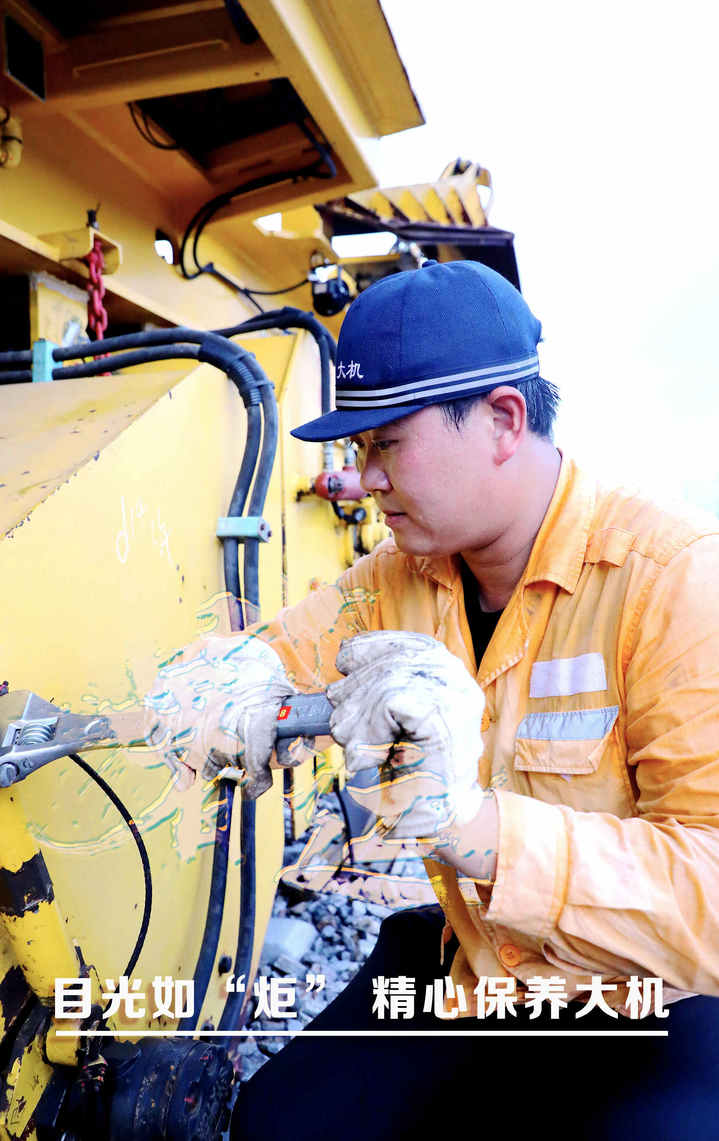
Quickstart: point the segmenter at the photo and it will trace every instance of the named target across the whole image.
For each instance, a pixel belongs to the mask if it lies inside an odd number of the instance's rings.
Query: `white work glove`
[[[360,635],[343,641],[335,663],[345,678],[329,686],[327,692],[334,709],[330,719],[331,734],[344,748],[348,774],[381,765],[381,782],[372,798],[360,793],[361,798],[381,819],[392,838],[431,838],[449,824],[463,825],[474,818],[482,803],[482,790],[478,783],[478,762],[482,752],[481,724],[485,701],[482,691],[461,661],[436,640],[421,634],[385,631]]]
[[[188,788],[198,771],[211,780],[228,766],[236,772],[245,794],[254,800],[271,786],[270,760],[273,750],[277,715],[284,701],[297,691],[288,679],[279,657],[269,645],[256,637],[239,635],[233,638],[211,637],[202,639],[177,655],[159,671],[153,689],[144,700],[146,712],[146,743],[161,752],[166,763],[178,774],[178,788]],[[286,765],[299,764],[308,754],[302,748],[279,750],[278,761]]]

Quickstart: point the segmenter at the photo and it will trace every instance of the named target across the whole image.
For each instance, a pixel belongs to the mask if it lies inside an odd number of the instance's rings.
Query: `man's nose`
[[[361,485],[370,495],[377,491],[390,491],[391,485],[382,465],[379,461],[376,455],[369,454],[366,458],[360,473],[360,481]]]

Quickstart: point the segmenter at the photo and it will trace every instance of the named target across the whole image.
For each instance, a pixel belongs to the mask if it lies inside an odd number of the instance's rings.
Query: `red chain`
[[[91,339],[98,340],[103,339],[108,323],[108,315],[103,302],[105,294],[105,286],[102,279],[102,275],[105,264],[100,237],[94,236],[93,247],[86,259],[89,271],[89,280],[87,284],[88,300],[88,329]]]

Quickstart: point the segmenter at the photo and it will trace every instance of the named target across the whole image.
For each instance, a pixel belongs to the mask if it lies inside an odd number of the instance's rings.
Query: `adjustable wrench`
[[[138,721],[135,715],[132,724],[135,734],[127,733],[121,741],[116,727],[123,722],[124,714],[105,716],[85,716],[65,712],[30,691],[13,691],[0,697],[0,788],[13,785],[52,760],[74,753],[100,748],[129,747],[146,743],[137,729]],[[332,707],[324,692],[290,696],[279,710],[276,739],[288,739],[330,735],[329,722]]]

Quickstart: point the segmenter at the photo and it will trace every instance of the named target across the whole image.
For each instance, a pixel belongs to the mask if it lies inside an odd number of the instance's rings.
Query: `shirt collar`
[[[578,469],[574,461],[560,453],[562,457],[559,474],[553,495],[532,548],[524,577],[524,585],[540,581],[553,582],[572,594],[576,588],[585,558],[589,534],[596,501],[596,488],[593,481]]]

